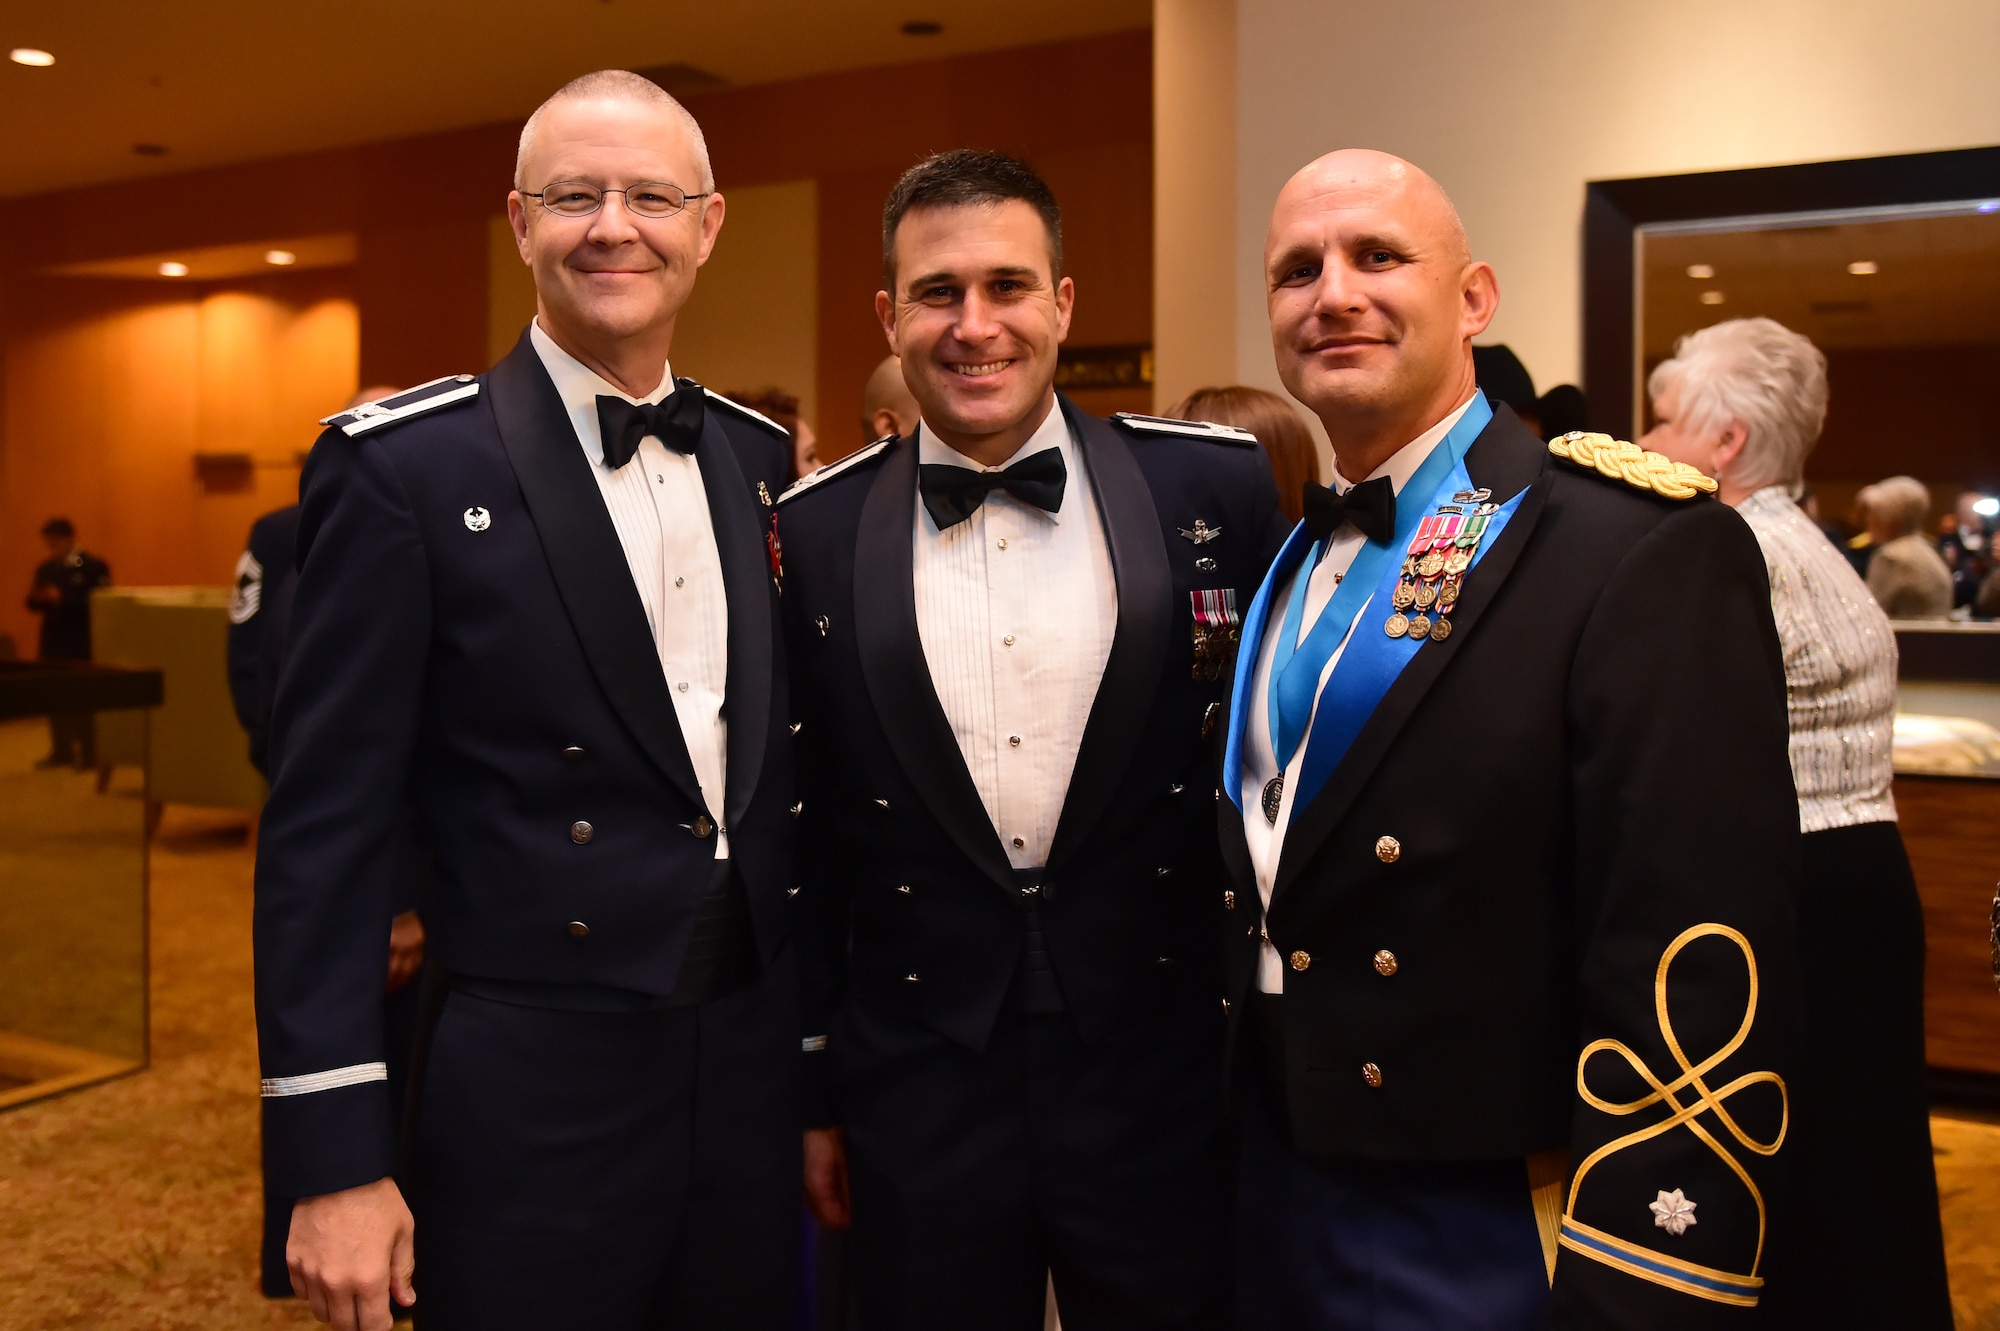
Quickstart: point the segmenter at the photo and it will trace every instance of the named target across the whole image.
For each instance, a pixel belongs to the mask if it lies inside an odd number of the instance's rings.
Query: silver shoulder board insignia
[[[1257,444],[1257,439],[1252,433],[1233,427],[1207,422],[1195,422],[1120,412],[1110,418],[1137,433],[1171,434],[1212,439],[1239,444]]]
[[[349,410],[320,420],[320,425],[336,427],[350,437],[477,395],[480,386],[472,375],[456,375],[443,377],[379,401],[364,403]]]
[[[768,428],[788,440],[792,437],[790,432],[777,422],[759,412],[710,389],[704,387],[703,391],[712,402],[762,425]]]
[[[896,440],[897,436],[888,435],[848,456],[821,467],[801,477],[778,496],[777,502],[779,506],[821,482],[841,473],[868,459],[875,457]]]

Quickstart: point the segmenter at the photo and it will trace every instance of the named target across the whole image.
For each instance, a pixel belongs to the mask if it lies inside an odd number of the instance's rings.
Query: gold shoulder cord
[[[1715,493],[1718,483],[1694,467],[1602,433],[1571,432],[1549,442],[1551,454],[1594,469],[1608,479],[1619,480],[1669,499],[1682,500],[1693,498],[1698,493]]]
[[[1583,1159],[1572,1180],[1558,1241],[1563,1247],[1637,1277],[1699,1297],[1740,1306],[1755,1306],[1764,1282],[1757,1274],[1765,1241],[1766,1209],[1761,1192],[1739,1160],[1699,1120],[1709,1112],[1738,1145],[1760,1156],[1773,1156],[1783,1144],[1789,1125],[1789,1099],[1782,1077],[1771,1071],[1748,1072],[1715,1089],[1704,1078],[1741,1047],[1754,1023],[1759,983],[1755,954],[1742,932],[1711,922],[1686,929],[1663,953],[1655,975],[1655,1003],[1657,1024],[1680,1075],[1663,1083],[1627,1045],[1615,1039],[1600,1039],[1585,1047],[1578,1060],[1577,1094],[1595,1109],[1622,1118],[1660,1104],[1671,1112],[1659,1121],[1608,1142]],[[1748,1274],[1728,1272],[1675,1259],[1586,1225],[1573,1216],[1582,1182],[1594,1166],[1617,1152],[1684,1126],[1730,1167],[1747,1189],[1758,1212],[1758,1241]],[[1691,942],[1710,935],[1728,939],[1742,952],[1748,972],[1749,992],[1742,1021],[1730,1040],[1699,1063],[1691,1063],[1676,1037],[1668,1008],[1667,983],[1672,961]],[[1767,1143],[1756,1140],[1731,1116],[1724,1103],[1746,1087],[1762,1083],[1775,1084],[1780,1094],[1781,1118],[1776,1137]],[[1619,1104],[1599,1097],[1587,1086],[1587,1067],[1593,1056],[1609,1052],[1622,1058],[1651,1089],[1649,1095]]]

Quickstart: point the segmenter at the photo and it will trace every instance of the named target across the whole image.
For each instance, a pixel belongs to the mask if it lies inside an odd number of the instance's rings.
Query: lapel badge
[[[769,508],[773,507],[773,500],[765,481],[759,480],[756,487],[759,498],[765,507]]]
[[[1240,619],[1237,608],[1235,588],[1191,590],[1192,629],[1194,654],[1192,677],[1196,682],[1213,682],[1219,679],[1240,640]]]
[[[491,524],[491,513],[483,507],[475,505],[464,511],[463,520],[467,529],[475,533],[487,530]]]
[[[826,615],[822,614],[816,618],[815,623],[820,635],[824,638],[828,636],[830,629],[830,620]]]
[[[1481,487],[1480,488],[1457,491],[1452,497],[1452,503],[1458,505],[1473,505],[1483,503],[1491,498],[1491,489]]]
[[[777,513],[773,509],[766,538],[767,549],[772,580],[779,594],[782,595],[782,584],[784,573],[782,562],[782,547],[778,529]],[[764,491],[764,483],[759,481],[759,491]],[[769,503],[768,495],[764,502]]]
[[[1209,738],[1213,733],[1222,710],[1222,704],[1218,702],[1212,702],[1207,705],[1202,716],[1200,733],[1203,739]],[[1218,800],[1221,795],[1218,789]]]
[[[1222,535],[1220,527],[1211,528],[1202,518],[1196,518],[1192,528],[1177,528],[1178,535],[1196,545],[1204,545]]]
[[[1205,572],[1213,572],[1218,568],[1217,561],[1211,557],[1204,556],[1197,559],[1195,565],[1197,570]]]

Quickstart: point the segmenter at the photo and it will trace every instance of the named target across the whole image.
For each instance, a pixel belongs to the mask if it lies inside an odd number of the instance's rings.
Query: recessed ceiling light
[[[280,249],[267,250],[264,256],[264,261],[268,264],[276,266],[289,266],[297,263],[297,255],[292,251]]]
[[[49,52],[40,48],[13,48],[9,53],[9,59],[16,64],[34,67],[45,67],[53,65],[56,58]]]
[[[1715,270],[1712,265],[1699,263],[1690,265],[1686,270],[1686,275],[1690,278],[1700,280],[1712,279],[1715,275]]]
[[[1724,303],[1726,297],[1722,291],[1712,289],[1701,292],[1699,298],[1701,303],[1708,305],[1718,305]]]
[[[1874,261],[1863,260],[1852,262],[1847,265],[1847,271],[1852,275],[1875,275],[1878,271],[1878,264]]]
[[[1975,501],[1972,506],[1974,513],[1982,517],[1991,517],[2000,516],[2000,499],[1993,496],[1985,496]]]
[[[167,261],[157,265],[159,274],[166,277],[184,277],[190,272],[187,264],[176,261]]]
[[[911,20],[903,23],[900,30],[904,35],[913,36],[933,36],[941,34],[943,30],[943,26],[940,22],[928,20]]]

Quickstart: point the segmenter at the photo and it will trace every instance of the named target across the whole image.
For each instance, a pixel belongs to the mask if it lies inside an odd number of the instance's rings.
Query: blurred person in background
[[[229,686],[234,710],[247,735],[251,764],[269,780],[269,725],[290,622],[300,508],[295,502],[256,519],[235,572],[226,653]],[[424,931],[416,906],[428,864],[414,840],[398,868],[395,912],[390,923],[390,955],[385,987],[385,1039],[389,1052],[387,1072],[394,1112],[400,1117],[418,1013],[416,978],[424,959]],[[268,1298],[289,1298],[295,1295],[284,1255],[295,1197],[274,1195],[266,1186],[260,1269],[261,1289]],[[343,412],[397,395],[403,389],[384,385],[361,389],[343,405]]]
[[[792,465],[786,481],[787,485],[822,465],[816,451],[816,435],[799,414],[800,401],[798,397],[774,386],[757,389],[725,391],[722,396],[756,414],[789,436],[793,445]]]
[[[75,527],[67,517],[54,517],[40,529],[50,556],[35,569],[26,602],[28,609],[42,616],[37,659],[84,661],[91,660],[90,597],[95,590],[112,582],[108,563],[77,547]],[[95,765],[94,723],[91,713],[57,713],[50,716],[51,751],[35,765],[43,769],[70,766],[83,770]]]
[[[1994,566],[1992,558],[1991,519],[1980,510],[1993,501],[1979,491],[1965,490],[1960,493],[1954,511],[1942,522],[1938,545],[1939,552],[1953,578],[1953,609],[1972,605]]]
[[[1573,431],[1583,431],[1588,429],[1587,407],[1585,395],[1577,385],[1565,383],[1551,388],[1538,399],[1536,411],[1543,439],[1552,439]]]
[[[900,358],[891,354],[878,363],[864,386],[862,406],[862,445],[891,436],[911,437],[918,424],[921,412],[904,379]]]
[[[1762,547],[1785,666],[1791,725],[1790,754],[1799,803],[1803,868],[1798,924],[1808,1026],[1805,1056],[1791,1086],[1792,1205],[1772,1236],[1766,1305],[1783,1326],[1952,1327],[1928,1119],[1923,1014],[1924,924],[1912,873],[1898,829],[1891,789],[1897,651],[1890,623],[1846,561],[1794,500],[1827,411],[1826,359],[1809,340],[1766,318],[1726,321],[1685,337],[1648,381],[1658,423],[1642,445],[1716,477],[1722,501],[1735,507]],[[1912,480],[1915,491],[1912,531],[1928,498]]]
[[[1530,372],[1507,344],[1497,344],[1488,346],[1473,346],[1472,353],[1477,386],[1492,404],[1506,404],[1539,439],[1548,437],[1540,422],[1539,401]]]
[[[1310,433],[1299,413],[1284,398],[1265,390],[1245,385],[1199,388],[1165,410],[1165,417],[1231,426],[1254,435],[1271,460],[1281,510],[1293,525],[1302,519],[1304,486],[1319,483],[1317,451]]]
[[[1867,588],[1893,621],[1947,618],[1953,605],[1953,575],[1933,543],[1922,534],[1922,525],[1931,505],[1928,488],[1910,476],[1895,476],[1865,488],[1858,499],[1866,520],[1871,551],[1866,574]]]

